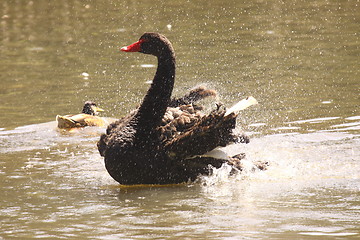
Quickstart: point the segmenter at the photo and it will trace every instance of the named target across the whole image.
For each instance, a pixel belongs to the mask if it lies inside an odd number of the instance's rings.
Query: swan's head
[[[82,113],[83,113],[95,116],[96,114],[97,116],[98,112],[100,112],[104,111],[104,110],[98,107],[97,107],[96,103],[90,101],[86,101],[83,108]]]
[[[121,48],[121,51],[130,52],[139,52],[156,56],[160,56],[167,53],[172,53],[174,52],[171,44],[169,40],[164,36],[158,33],[145,33],[140,37],[139,41],[136,42],[128,46]]]

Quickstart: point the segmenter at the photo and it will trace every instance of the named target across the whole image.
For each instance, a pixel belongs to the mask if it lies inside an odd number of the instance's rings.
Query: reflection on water
[[[16,238],[115,239],[240,239],[300,239],[359,238],[360,184],[360,132],[358,68],[359,44],[359,3],[355,1],[217,1],[87,1],[17,1],[5,0],[0,2],[0,112],[0,220],[1,228],[0,239]],[[177,78],[174,95],[181,95],[189,88],[204,83],[218,90],[222,101],[228,106],[247,95],[253,95],[261,104],[245,111],[238,123],[253,137],[250,144],[231,145],[225,149],[230,155],[240,152],[247,153],[244,172],[229,177],[227,166],[217,170],[213,176],[200,178],[197,183],[180,185],[121,187],[109,177],[95,145],[104,128],[88,128],[72,133],[56,130],[55,115],[80,112],[84,100],[94,100],[106,110],[103,115],[116,118],[125,114],[138,105],[154,73],[156,61],[151,56],[120,54],[118,48],[133,42],[145,31],[158,31],[163,33],[173,42],[177,57]],[[252,171],[252,162],[265,161],[271,163],[267,171]]]

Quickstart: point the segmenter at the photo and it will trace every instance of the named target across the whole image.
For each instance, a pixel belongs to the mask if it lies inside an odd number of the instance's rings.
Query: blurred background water
[[[0,155],[0,207],[1,239],[55,238],[74,239],[341,239],[358,239],[360,234],[360,164],[359,63],[360,49],[359,32],[360,26],[359,1],[261,1],[145,1],[99,1],[1,0],[0,5]],[[103,128],[90,128],[74,133],[68,133],[56,130],[55,115],[81,112],[84,101],[92,100],[107,111],[102,115],[111,119],[123,116],[139,104],[147,89],[156,69],[156,58],[147,55],[120,53],[119,48],[137,40],[144,31],[157,31],[167,36],[173,44],[177,58],[177,73],[174,94],[178,96],[195,86],[203,84],[218,90],[220,96],[218,100],[229,106],[245,96],[252,95],[259,101],[260,105],[245,110],[237,124],[252,136],[250,144],[229,146],[225,150],[229,153],[246,152],[248,161],[267,161],[271,164],[266,172],[248,171],[229,178],[226,166],[193,184],[159,187],[120,188],[108,175],[95,145]]]

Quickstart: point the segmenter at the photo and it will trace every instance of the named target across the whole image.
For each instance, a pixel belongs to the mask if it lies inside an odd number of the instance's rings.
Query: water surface
[[[56,238],[73,239],[328,239],[358,239],[360,234],[360,172],[359,55],[359,3],[355,1],[207,1],[57,1],[15,1],[5,0],[0,3],[0,82],[0,184],[1,194],[0,216],[1,228],[0,239]],[[135,42],[144,31],[158,31],[166,35],[175,47],[178,67],[174,95],[184,94],[189,88],[203,84],[217,89],[220,94],[218,100],[229,106],[245,96],[252,95],[261,103],[244,111],[237,124],[252,136],[250,144],[231,145],[224,150],[231,154],[242,152],[247,153],[246,172],[229,177],[227,167],[220,168],[212,177],[203,177],[196,183],[170,186],[120,187],[107,173],[95,146],[103,128],[88,128],[78,132],[70,133],[56,130],[55,115],[79,112],[85,100],[94,100],[107,111],[102,115],[113,119],[122,116],[139,104],[155,71],[156,59],[147,55],[120,53],[119,47]],[[253,171],[251,165],[257,161],[267,161],[270,165],[266,171]]]

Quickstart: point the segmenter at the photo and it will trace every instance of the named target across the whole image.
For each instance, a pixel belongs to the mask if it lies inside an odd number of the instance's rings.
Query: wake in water
[[[250,144],[234,144],[222,149],[226,154],[231,156],[241,153],[246,153],[246,157],[243,161],[243,172],[231,172],[231,168],[227,166],[217,169],[213,169],[213,174],[209,177],[200,177],[198,182],[206,186],[248,179],[259,181],[286,181],[291,180],[308,181],[324,181],[328,179],[359,179],[360,167],[360,148],[359,133],[360,125],[359,116],[353,116],[345,119],[333,118],[319,118],[286,123],[287,127],[281,127],[272,130],[277,134],[253,137]],[[20,127],[13,130],[0,131],[0,153],[17,153],[26,155],[31,167],[40,162],[42,166],[50,164],[52,158],[61,158],[71,170],[71,173],[94,183],[94,178],[105,179],[104,184],[115,184],[108,177],[102,178],[98,175],[106,174],[101,158],[98,153],[95,144],[104,128],[87,128],[77,133],[65,133],[57,131],[55,122],[44,123]],[[255,170],[257,162],[270,163],[266,171]],[[308,130],[320,123],[324,129],[316,130]],[[67,175],[59,168],[59,175]],[[24,160],[24,166],[30,165]],[[263,126],[261,123],[253,126]],[[308,132],[302,133],[304,128]],[[38,159],[35,163],[32,159]],[[29,156],[33,153],[34,157]],[[38,157],[42,155],[43,159]]]
[[[360,136],[359,132],[360,128],[359,116],[354,116],[343,119],[337,118],[321,118],[305,120],[287,123],[288,127],[281,127],[272,129],[274,134],[252,138],[250,144],[246,145],[231,145],[224,150],[230,155],[239,151],[247,153],[244,162],[244,171],[229,177],[230,168],[224,167],[214,171],[213,175],[209,177],[202,177],[201,182],[207,186],[217,184],[221,184],[235,181],[249,179],[256,181],[303,181],[307,184],[331,181],[331,179],[354,180],[360,179]],[[266,171],[255,171],[254,164],[258,162],[265,162],[270,163]],[[321,125],[322,129],[314,129],[319,127],[316,125]],[[255,124],[255,126],[263,126],[263,124]]]

